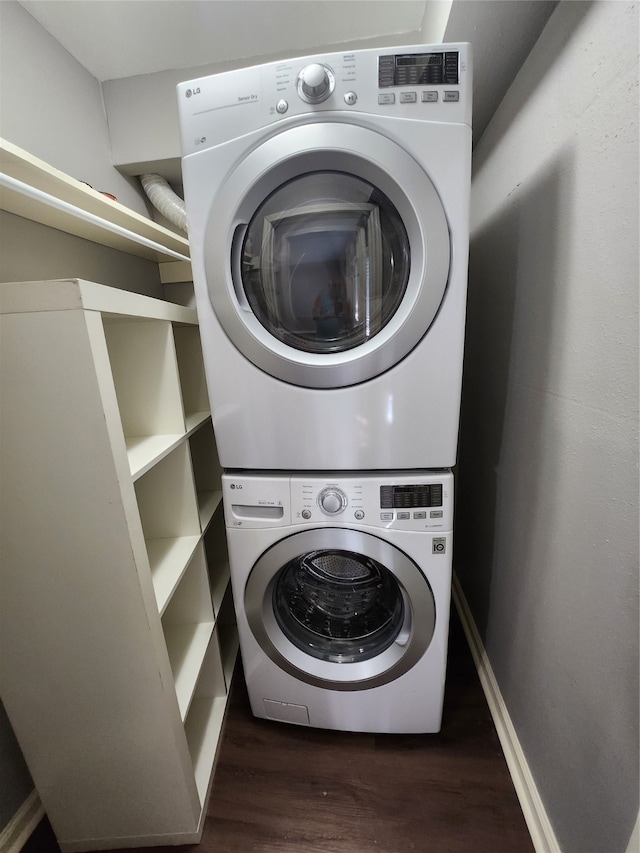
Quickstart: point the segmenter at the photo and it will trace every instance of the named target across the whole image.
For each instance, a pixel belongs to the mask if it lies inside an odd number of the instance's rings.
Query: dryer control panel
[[[421,531],[451,531],[453,522],[453,475],[448,471],[420,471],[415,472],[353,473],[311,473],[307,475],[266,474],[262,472],[228,471],[222,478],[226,526],[250,528],[281,527],[291,525],[371,527]]]
[[[382,116],[404,119],[471,124],[472,80],[471,47],[467,42],[443,45],[417,45],[387,49],[369,49],[339,52],[289,59],[212,75],[179,84],[177,89],[183,152],[185,156],[216,146],[269,126],[288,126],[294,120],[335,120],[338,112],[341,121],[349,114],[366,125],[367,118]]]

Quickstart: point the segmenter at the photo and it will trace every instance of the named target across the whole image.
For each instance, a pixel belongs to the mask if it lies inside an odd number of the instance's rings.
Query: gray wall
[[[0,135],[11,142],[73,177],[86,182],[97,190],[111,193],[127,206],[144,215],[148,215],[148,205],[138,182],[119,173],[112,165],[107,123],[100,83],[90,74],[14,0],[1,0],[0,9]]]
[[[0,210],[0,281],[18,281],[69,278],[80,278],[158,298],[164,298],[163,288],[159,279],[158,265],[154,262],[105,247]]]
[[[492,666],[562,850],[566,853],[618,853],[625,851],[638,811],[638,4],[563,2],[558,6],[477,146],[474,158],[467,340],[459,462],[456,569],[483,639]]]
[[[0,702],[0,832],[8,823],[33,790],[33,783],[16,739],[5,712],[4,707]]]

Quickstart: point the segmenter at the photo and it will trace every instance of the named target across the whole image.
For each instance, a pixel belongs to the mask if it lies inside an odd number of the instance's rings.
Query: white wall
[[[121,175],[112,165],[106,116],[99,82],[88,72],[14,0],[1,0],[0,9],[0,135],[69,175],[116,196],[120,202],[144,215],[148,215],[148,208],[138,182]]]
[[[560,3],[476,148],[472,197],[469,306],[458,485],[456,568],[563,853],[618,853],[626,849],[638,808],[638,5],[626,2]]]

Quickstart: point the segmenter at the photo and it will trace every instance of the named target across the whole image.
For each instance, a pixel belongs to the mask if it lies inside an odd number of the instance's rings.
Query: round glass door
[[[381,653],[391,645],[399,634],[404,622],[404,606],[401,590],[393,575],[377,561],[345,551],[325,550],[305,554],[289,562],[281,571],[273,589],[273,607],[277,622],[285,635],[297,647],[316,658],[340,663],[367,660]]]
[[[428,648],[435,628],[435,603],[430,586],[417,564],[398,548],[374,535],[346,528],[326,528],[301,531],[276,542],[256,561],[245,586],[244,606],[250,628],[263,651],[283,670],[308,683],[337,690],[358,690],[380,685],[395,679],[412,667]]]
[[[409,276],[410,252],[407,234],[398,211],[386,195],[369,182],[345,173],[323,171],[295,178],[271,194],[252,217],[244,237],[241,272],[243,288],[254,315],[275,338],[296,349],[314,353],[341,352],[361,345],[380,332],[395,313],[405,294]]]
[[[262,371],[285,382],[309,388],[344,388],[376,377],[401,361],[427,334],[443,300],[448,282],[451,253],[449,229],[440,197],[424,169],[400,144],[368,128],[324,121],[286,129],[264,140],[229,169],[211,204],[204,234],[204,266],[210,300],[220,325],[234,346]]]

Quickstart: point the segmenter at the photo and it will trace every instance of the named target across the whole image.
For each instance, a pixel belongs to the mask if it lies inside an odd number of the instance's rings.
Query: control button
[[[311,518],[312,512],[308,509],[304,509],[301,514],[303,518],[307,520]]]
[[[393,521],[393,513],[391,512],[383,512],[381,513],[380,514],[380,520],[383,521]]]
[[[395,103],[395,93],[386,93],[378,95],[378,105],[387,105]]]
[[[329,487],[323,490],[318,497],[318,503],[321,509],[325,514],[332,515],[339,513],[346,507],[347,503],[346,495],[338,488]]]
[[[400,92],[400,103],[417,103],[417,94],[414,92]]]
[[[441,510],[434,510],[430,511],[430,518],[443,518],[443,511]]]
[[[298,93],[302,100],[313,104],[323,102],[330,96],[334,89],[335,85],[335,78],[333,72],[328,66],[314,63],[303,68],[298,77],[297,82],[297,87]]]
[[[354,516],[356,520],[361,520],[364,518],[365,514],[363,510],[357,510],[354,512]]]
[[[443,101],[448,102],[455,102],[459,101],[459,95],[460,95],[459,91],[444,91],[443,96]]]
[[[346,104],[350,106],[354,105],[357,101],[357,96],[355,92],[349,91],[344,96],[344,100]]]
[[[423,91],[421,97],[422,102],[438,102],[438,91]]]
[[[426,519],[426,512],[424,511],[413,512],[413,518],[416,519]]]
[[[411,516],[409,512],[398,512],[397,515],[397,519],[400,520],[409,520]]]
[[[278,101],[276,106],[276,110],[279,114],[283,114],[287,112],[289,106],[287,101],[283,99]]]

